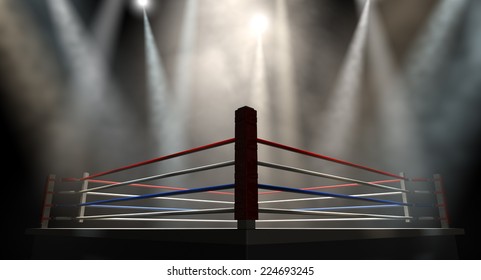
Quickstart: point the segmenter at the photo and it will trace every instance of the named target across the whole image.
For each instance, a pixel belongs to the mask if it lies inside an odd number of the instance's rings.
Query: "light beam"
[[[363,79],[366,43],[367,38],[370,6],[370,1],[368,0],[364,5],[362,12],[339,74],[334,88],[327,101],[323,112],[319,118],[320,126],[317,128],[321,142],[319,147],[315,148],[326,154],[341,158],[345,158],[351,155],[354,148],[356,138],[356,123],[360,111],[362,84]]]
[[[368,46],[370,72],[372,81],[374,97],[377,99],[374,103],[378,107],[374,110],[377,114],[376,119],[378,123],[378,139],[374,139],[370,144],[372,150],[379,150],[381,154],[388,155],[382,159],[383,165],[392,170],[402,170],[406,172],[411,176],[417,175],[422,176],[426,168],[425,154],[422,148],[421,134],[419,132],[418,122],[412,109],[412,104],[409,98],[409,92],[400,71],[395,62],[394,55],[389,47],[387,33],[376,5],[373,5],[371,12]]]
[[[192,76],[196,49],[198,9],[198,0],[187,0],[185,6],[180,36],[178,54],[176,61],[176,64],[174,80],[174,90],[175,94],[174,99],[174,104],[175,108],[172,113],[176,115],[175,119],[178,124],[174,127],[175,131],[171,132],[178,138],[176,149],[179,150],[184,149],[189,146],[188,144],[187,127],[189,127],[188,122],[191,114],[192,84],[193,77]]]
[[[104,1],[95,17],[93,27],[93,31],[96,42],[106,60],[109,61],[114,51],[115,43],[119,33],[122,19],[123,15],[123,11],[125,4],[125,0],[117,0],[113,1]]]
[[[65,103],[62,109],[62,122],[59,126],[59,131],[55,141],[59,142],[59,147],[62,159],[60,169],[71,168],[76,171],[97,168],[117,162],[122,155],[115,151],[128,146],[123,155],[129,154],[132,145],[127,145],[122,141],[131,142],[127,134],[132,132],[134,126],[131,111],[119,97],[119,91],[110,74],[106,58],[100,50],[93,36],[89,32],[70,1],[56,0],[49,0],[47,3],[64,60],[67,72],[69,90],[63,99]]]
[[[168,92],[169,92],[167,79],[162,58],[159,53],[147,14],[144,13],[145,50],[146,57],[147,77],[148,106],[149,112],[150,130],[154,143],[154,150],[161,154],[165,154],[175,141],[168,132],[169,121],[171,116],[168,104],[169,100]]]
[[[442,63],[446,61],[452,42],[456,42],[455,34],[456,36],[455,28],[463,18],[463,13],[467,7],[470,1],[466,0],[450,1],[452,0],[440,0],[435,9],[416,39],[407,56],[405,67],[405,73],[410,89],[417,101],[418,108],[420,112],[428,113],[435,98],[428,95],[438,92],[432,87],[438,84],[436,75],[442,67]]]

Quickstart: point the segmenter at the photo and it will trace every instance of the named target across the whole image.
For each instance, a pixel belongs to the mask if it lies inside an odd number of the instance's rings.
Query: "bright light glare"
[[[257,35],[259,36],[264,34],[267,31],[269,23],[267,17],[261,14],[260,14],[253,16],[250,22],[250,26],[252,31]]]
[[[140,7],[145,8],[148,6],[148,0],[137,0],[137,3]]]

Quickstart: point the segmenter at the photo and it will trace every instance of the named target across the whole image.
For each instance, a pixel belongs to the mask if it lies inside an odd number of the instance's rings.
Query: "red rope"
[[[91,179],[110,174],[138,167],[166,160],[193,153],[213,148],[229,144],[234,142],[236,140],[233,138],[198,147],[187,150],[156,158],[136,163],[122,167],[99,173],[88,176],[80,179],[80,180],[84,180]]]
[[[349,166],[375,173],[387,176],[398,179],[404,180],[408,180],[410,179],[395,174],[379,170],[364,166],[345,161],[326,156],[303,150],[273,142],[262,139],[258,139],[258,143],[277,148],[289,151],[296,153],[305,155],[337,163],[343,165]]]
[[[185,190],[185,188],[176,187],[166,186],[155,185],[145,184],[131,184],[127,186],[150,188],[158,189],[177,190]],[[88,182],[103,184],[115,184],[120,182],[108,180],[90,179],[89,178]]]
[[[187,190],[187,188],[176,187],[166,186],[143,184],[133,183],[135,184],[129,184],[128,186],[136,187],[149,188],[159,189],[176,190]],[[87,178],[88,182],[94,183],[105,184],[115,184],[120,183],[120,182],[108,180],[92,179],[88,179]],[[235,194],[230,192],[214,191],[209,191],[209,193],[216,194],[229,195],[233,195]],[[74,178],[62,178],[62,181],[67,182],[76,182],[80,181],[80,179]]]

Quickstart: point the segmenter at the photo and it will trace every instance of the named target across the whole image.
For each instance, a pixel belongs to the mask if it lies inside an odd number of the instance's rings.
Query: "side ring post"
[[[436,200],[438,205],[439,214],[441,226],[443,228],[449,228],[448,214],[447,213],[446,202],[442,179],[441,175],[437,174],[436,173],[433,177],[436,196]]]
[[[52,205],[54,188],[56,176],[54,175],[49,175],[47,179],[47,181],[45,185],[44,198],[44,202],[42,206],[43,207],[42,211],[41,222],[41,228],[48,228],[50,217],[50,212]]]
[[[400,182],[401,189],[405,191],[407,190],[406,184],[406,180],[404,179],[403,178]],[[404,204],[408,204],[407,193],[404,192],[400,195],[402,195],[402,201]],[[403,207],[404,212],[404,216],[410,216],[409,206],[405,205]],[[399,175],[404,178],[405,178],[406,174],[404,172],[400,172]],[[410,219],[406,219],[405,221],[406,223],[410,223]]]
[[[87,192],[83,192],[81,195],[80,200],[80,205],[86,203]],[[88,180],[84,180],[82,183],[82,185],[81,190],[83,191],[88,189]],[[85,213],[85,206],[80,206],[79,213],[79,217],[83,217]],[[83,174],[83,178],[85,178],[89,176],[89,173],[85,172]],[[79,223],[83,223],[84,221],[83,219],[79,219]]]
[[[238,229],[255,229],[255,224],[258,217],[258,178],[257,163],[258,159],[257,150],[257,113],[253,108],[247,107],[242,107],[235,111],[235,217]]]

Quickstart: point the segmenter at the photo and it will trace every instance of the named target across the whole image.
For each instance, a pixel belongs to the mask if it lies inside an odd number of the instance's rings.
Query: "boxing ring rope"
[[[91,205],[108,203],[124,201],[129,201],[142,199],[160,197],[167,196],[180,195],[198,193],[220,190],[230,189],[234,187],[234,184],[229,184],[225,185],[222,185],[206,187],[198,188],[183,190],[168,192],[149,194],[143,195],[139,195],[131,197],[115,198],[106,200],[102,200],[85,203],[80,204],[79,206],[87,206]]]
[[[258,143],[277,148],[308,156],[328,161],[336,163],[343,165],[352,167],[383,175],[390,177],[405,180],[408,178],[391,173],[364,166],[353,163],[346,161],[337,159],[323,155],[303,150],[277,143],[262,139],[258,138]]]
[[[187,190],[187,188],[175,187],[169,186],[165,186],[146,184],[138,184],[134,183],[132,184],[128,184],[127,186],[146,188],[158,189],[175,190]],[[88,179],[87,181],[91,183],[113,184],[117,184],[122,182],[113,181],[109,180],[104,180]],[[75,178],[63,178],[62,181],[69,182],[75,182],[80,180],[76,178]],[[209,193],[222,194],[229,195],[233,195],[233,193],[226,192],[210,191],[209,192]],[[60,193],[77,193],[74,191],[63,191]],[[88,191],[91,195],[93,192]]]
[[[152,197],[152,199],[165,200],[179,201],[192,202],[214,203],[221,204],[229,204],[233,205],[235,203],[230,201],[213,200],[199,199],[183,198],[163,197]],[[135,197],[135,195],[122,194],[116,193],[108,193],[90,192],[89,195],[107,196],[116,197]],[[212,192],[212,191],[209,193],[217,193],[226,194],[222,192]]]
[[[334,199],[335,197],[326,196],[324,197],[314,197],[306,198],[286,199],[282,199],[266,201],[260,201],[259,204],[277,203],[294,202],[306,201],[321,200],[325,200]],[[400,192],[386,192],[384,193],[371,193],[365,194],[349,195],[352,197],[367,197],[378,196],[382,196],[397,195],[402,193]],[[280,191],[275,191],[278,192]]]
[[[347,187],[354,187],[361,186],[361,184],[353,183],[349,184],[345,184],[331,185],[317,186],[313,187],[301,188],[303,190],[307,190],[326,189],[342,188]],[[369,182],[366,183],[380,184],[385,183],[401,182],[401,180],[397,179],[392,179],[388,180],[381,180]],[[272,194],[279,193],[279,191],[266,191],[262,192],[259,192],[259,195]]]
[[[127,170],[159,162],[190,154],[214,148],[220,147],[225,145],[230,144],[235,142],[235,138],[230,138],[232,139],[228,139],[210,144],[186,150],[168,155],[136,163],[118,168],[103,172],[102,172],[81,178],[80,180],[87,180],[107,175]]]
[[[382,189],[395,190],[402,192],[407,192],[407,191],[397,188],[379,184],[375,183],[367,182],[350,178],[333,175],[322,173],[304,169],[286,166],[284,165],[270,163],[258,161],[258,165],[261,166],[268,167],[281,170],[293,172],[303,174],[326,178],[331,179],[347,182],[354,183],[361,185],[369,186],[378,188]]]
[[[442,228],[450,227],[441,176],[436,175],[432,178],[408,178],[403,172],[398,175],[388,172],[265,140],[257,137],[257,117],[255,109],[244,107],[237,110],[235,116],[235,137],[214,143],[93,174],[84,173],[81,178],[63,178],[57,181],[55,175],[50,175],[45,186],[41,222],[42,228],[49,228],[49,221],[69,221],[75,223],[83,223],[87,221],[193,222],[218,223],[237,223],[237,229],[256,229],[256,223],[309,222],[399,221],[411,224],[426,221],[439,221]],[[164,161],[178,157],[224,146],[229,144],[234,144],[235,156],[234,160],[208,164],[176,171],[121,181],[99,178],[106,176]],[[390,179],[368,181],[301,168],[258,160],[258,144],[366,171],[372,174],[385,176]],[[193,176],[201,172],[225,168],[234,166],[234,183],[190,188],[186,187],[146,184],[148,182],[184,175]],[[299,188],[266,184],[258,182],[258,167],[338,181],[343,183]],[[148,201],[157,202],[186,203],[190,206],[126,205],[125,203],[138,202],[146,203]],[[336,189],[359,187],[373,189],[373,192],[349,194],[334,192]],[[112,191],[121,187],[132,189],[148,189],[161,191],[153,193],[132,194]],[[77,214],[68,216],[53,215],[52,209],[78,209]],[[73,190],[54,190],[56,181],[71,185],[82,184]],[[225,219],[191,218],[197,215],[227,215],[235,216]],[[406,182],[414,184],[432,184],[432,190],[408,188]],[[419,209],[435,209],[436,215],[426,216],[418,215]],[[274,194],[296,194],[304,197],[284,198],[268,198]],[[339,201],[359,202],[355,205],[340,205],[318,204],[328,202],[339,203]],[[285,204],[310,203],[316,204],[286,208],[281,206]],[[70,196],[77,203],[62,203],[62,197]],[[219,198],[191,197],[199,194],[220,196]],[[392,214],[385,210],[402,208],[402,213]],[[429,197],[428,201],[417,202],[414,198],[420,196]],[[115,212],[92,214],[93,209]],[[282,218],[272,220],[263,215],[275,215]],[[292,216],[307,216],[310,218],[285,218]],[[176,216],[188,216],[185,218],[167,218]],[[273,204],[278,207],[264,207]],[[387,184],[400,184],[395,187]]]
[[[171,172],[163,174],[136,179],[117,183],[105,185],[79,191],[79,193],[90,192],[90,191],[107,189],[110,188],[124,186],[136,183],[145,182],[177,176],[198,172],[210,170],[225,167],[234,165],[235,161],[228,161],[222,163],[207,165],[199,167],[181,170],[182,171]]]
[[[333,198],[337,198],[357,200],[380,203],[385,203],[394,205],[405,206],[403,205],[413,206],[410,204],[388,200],[375,199],[363,197],[340,194],[331,193],[315,191],[305,190],[287,187],[268,185],[263,184],[259,184],[259,188],[264,189],[271,190],[275,190],[283,192],[287,192],[303,194],[322,196],[325,196]]]

